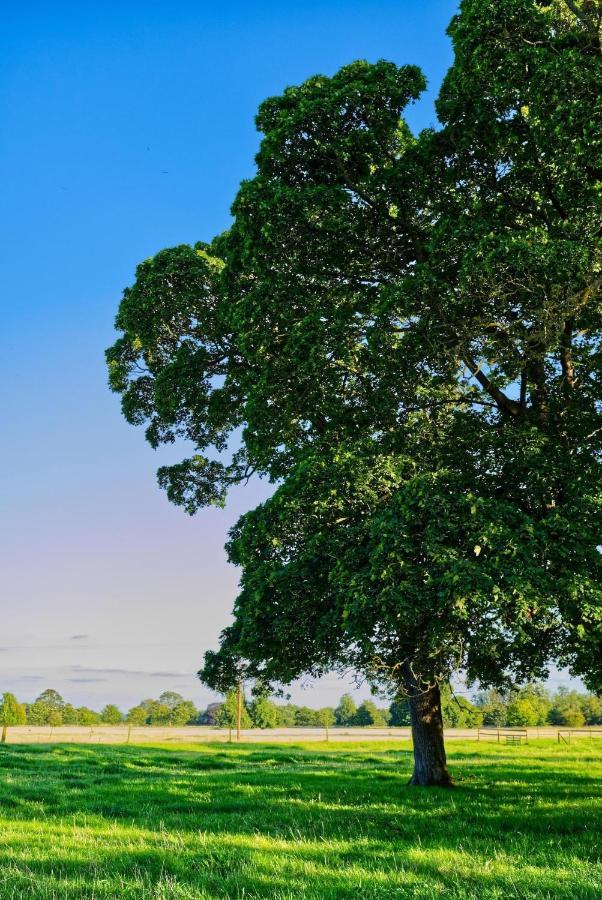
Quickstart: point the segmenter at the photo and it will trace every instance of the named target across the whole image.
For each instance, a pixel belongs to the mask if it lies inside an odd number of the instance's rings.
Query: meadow
[[[567,746],[546,739],[519,747],[458,741],[449,746],[450,762],[457,785],[453,790],[409,788],[406,784],[411,771],[411,748],[408,742],[358,744],[141,746],[9,745],[0,746],[0,898],[9,898],[162,898],[361,898],[596,898],[602,896],[602,869],[600,864],[602,740],[582,738]]]

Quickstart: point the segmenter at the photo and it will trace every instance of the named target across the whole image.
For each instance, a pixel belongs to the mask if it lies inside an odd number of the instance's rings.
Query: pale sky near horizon
[[[194,678],[206,649],[216,646],[219,631],[228,623],[239,575],[227,564],[223,547],[229,526],[270,491],[258,482],[234,492],[225,510],[205,510],[192,519],[169,503],[156,484],[155,471],[174,451],[152,452],[140,431],[127,425],[107,387],[103,352],[114,339],[112,324],[123,287],[132,282],[135,264],[166,246],[209,239],[228,225],[230,206],[241,178],[250,176],[258,140],[253,118],[260,100],[318,72],[329,74],[356,58],[420,64],[429,79],[429,91],[407,117],[415,130],[435,123],[433,100],[452,55],[444,32],[457,4],[443,0],[379,2],[232,2],[224,9],[205,3],[34,3],[5,6],[0,58],[0,169],[3,181],[0,389],[3,417],[0,541],[0,688],[29,701],[47,687],[57,688],[71,702],[99,707],[109,700],[125,707],[171,688],[203,705],[215,697]],[[334,677],[292,694],[295,700],[313,706],[335,703],[348,684]]]

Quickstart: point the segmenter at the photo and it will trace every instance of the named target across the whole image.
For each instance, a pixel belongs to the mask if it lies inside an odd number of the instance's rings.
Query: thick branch
[[[565,4],[584,26],[594,40],[595,46],[600,47],[600,39],[599,30],[600,19],[598,16],[598,24],[594,20],[594,16],[589,14],[591,10],[595,10],[598,4],[594,3],[586,3],[580,8],[574,0],[564,0]]]
[[[520,412],[520,406],[505,394],[490,380],[476,363],[470,358],[466,356],[463,361],[475,379],[493,399],[500,410],[514,417],[518,416]]]
[[[520,404],[521,410],[524,415],[526,408],[527,392],[528,382],[526,368],[521,369],[520,390]]]
[[[572,340],[574,323],[572,317],[565,322],[561,338],[560,357],[563,376],[563,384],[565,391],[572,390],[575,386],[575,374],[572,353]]]

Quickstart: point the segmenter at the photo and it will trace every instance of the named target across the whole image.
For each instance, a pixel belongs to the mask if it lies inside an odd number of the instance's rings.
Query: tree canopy
[[[25,707],[21,704],[13,694],[9,692],[5,692],[0,701],[0,725],[5,726],[12,726],[25,724],[27,720]]]
[[[250,674],[269,683],[354,665],[373,682],[411,693],[428,690],[460,668],[487,687],[542,676],[553,659],[596,687],[601,685],[600,384],[600,174],[600,3],[464,0],[449,29],[455,56],[436,103],[440,127],[413,135],[402,115],[426,87],[418,67],[356,61],[331,77],[317,76],[262,103],[256,122],[262,135],[255,176],[242,184],[233,206],[233,227],[210,243],[164,250],[138,267],[135,284],[125,292],[116,321],[122,335],[108,353],[111,387],[122,394],[124,415],[133,424],[144,424],[152,446],[184,437],[196,448],[189,458],[158,473],[170,499],[192,513],[207,503],[223,503],[229,486],[257,473],[277,484],[273,497],[238,521],[228,546],[229,558],[242,568],[241,592],[217,653],[208,652],[201,677],[222,690],[235,682],[237,659],[245,658]]]

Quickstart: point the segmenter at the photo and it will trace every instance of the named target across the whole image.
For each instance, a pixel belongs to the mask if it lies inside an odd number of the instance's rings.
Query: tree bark
[[[406,671],[405,686],[408,696],[414,753],[414,770],[409,784],[419,786],[433,786],[452,787],[453,783],[447,767],[443,730],[440,690],[438,684],[422,691],[411,671]]]

